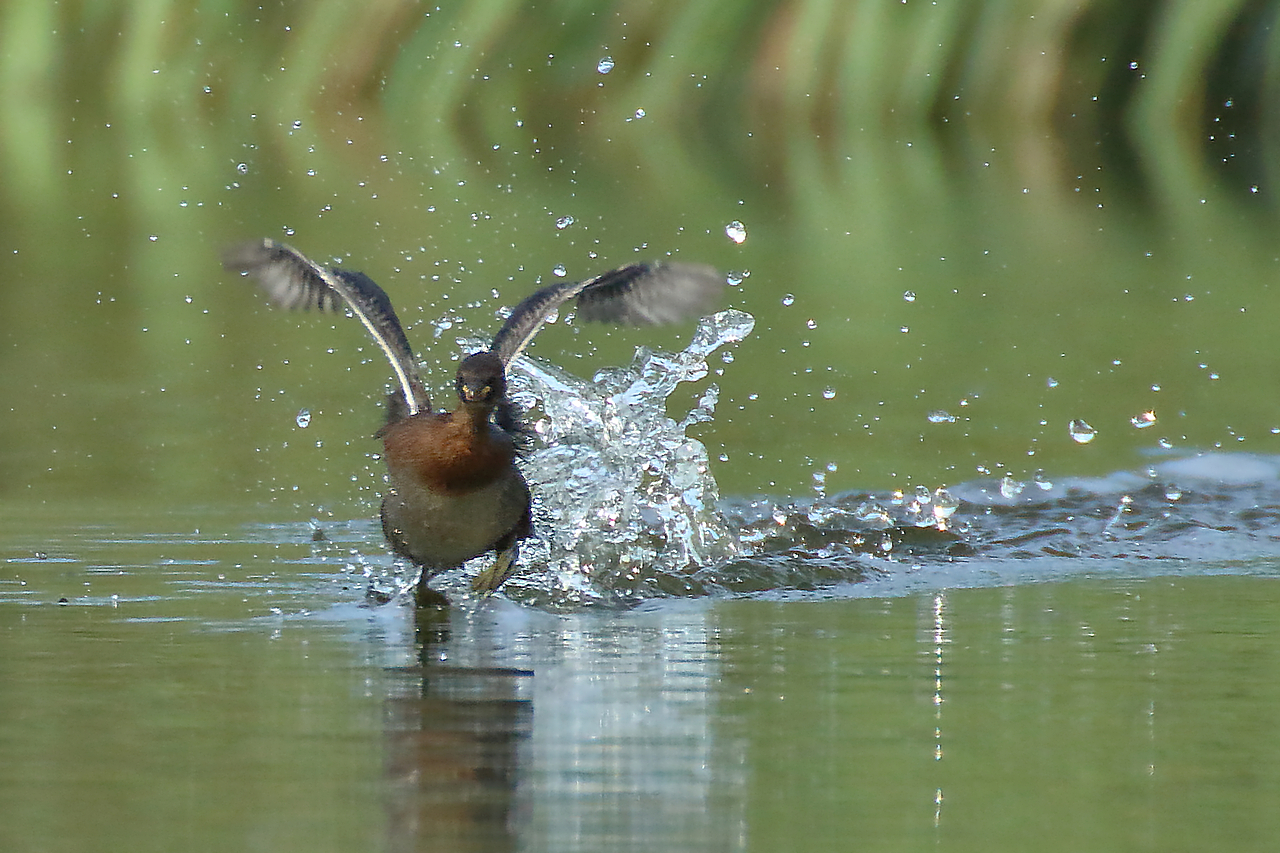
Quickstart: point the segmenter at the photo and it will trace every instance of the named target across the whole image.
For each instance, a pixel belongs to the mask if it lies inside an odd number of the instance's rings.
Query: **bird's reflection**
[[[404,680],[386,701],[387,771],[390,783],[390,849],[394,851],[450,851],[456,853],[516,850],[515,790],[521,774],[521,744],[531,735],[533,702],[517,697],[532,671],[502,667],[460,666],[449,663],[450,615],[447,608],[421,606],[415,614],[419,664],[399,670]]]

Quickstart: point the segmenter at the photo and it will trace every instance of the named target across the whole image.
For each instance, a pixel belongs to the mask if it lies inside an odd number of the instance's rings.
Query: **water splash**
[[[675,355],[639,347],[630,366],[601,370],[589,383],[547,363],[524,357],[511,365],[511,383],[517,399],[526,406],[536,402],[532,427],[545,444],[528,457],[523,468],[534,493],[537,536],[528,543],[526,562],[543,568],[538,574],[518,577],[507,585],[512,594],[559,603],[584,603],[599,599],[645,595],[647,590],[679,594],[687,573],[731,559],[741,548],[718,508],[719,494],[703,443],[685,434],[689,427],[712,419],[719,394],[716,384],[709,385],[695,405],[679,422],[665,415],[665,402],[680,383],[701,380],[709,374],[707,358],[721,347],[744,339],[755,326],[752,316],[731,309],[702,320],[687,349]]]
[[[511,365],[511,387],[543,441],[522,466],[535,495],[535,535],[525,542],[520,570],[503,592],[526,605],[560,609],[679,596],[846,596],[897,594],[924,585],[967,586],[1001,578],[1055,576],[1074,571],[1171,571],[1195,556],[1256,558],[1280,553],[1280,459],[1217,455],[1164,461],[1139,474],[1120,473],[1098,480],[1050,479],[1039,470],[1026,482],[1007,475],[936,489],[921,485],[888,494],[828,493],[825,474],[806,497],[721,498],[703,444],[686,434],[691,426],[713,419],[719,388],[708,383],[696,403],[677,421],[664,413],[677,386],[709,376],[708,359],[718,350],[747,336],[755,325],[750,315],[728,310],[702,321],[687,350],[673,354],[640,348],[630,366],[601,370],[590,382],[528,357]],[[345,549],[329,523],[322,538],[311,534],[318,557],[344,563],[347,572],[387,599],[407,593],[414,579],[388,557]],[[469,579],[487,557],[432,582],[450,596],[465,596]],[[1072,434],[1092,431],[1082,422],[1072,424]],[[370,525],[362,541],[381,540]],[[465,348],[483,347],[484,341],[466,341]],[[1226,486],[1227,473],[1242,484]]]

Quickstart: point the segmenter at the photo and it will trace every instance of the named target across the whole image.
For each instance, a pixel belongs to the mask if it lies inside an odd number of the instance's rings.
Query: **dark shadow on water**
[[[445,607],[420,607],[415,614],[419,664],[400,670],[399,689],[386,701],[389,851],[471,851],[493,853],[518,849],[514,818],[517,784],[521,775],[520,745],[530,736],[533,722],[533,701],[519,698],[519,682],[532,677],[532,671],[505,667],[465,667],[447,663],[451,616]]]

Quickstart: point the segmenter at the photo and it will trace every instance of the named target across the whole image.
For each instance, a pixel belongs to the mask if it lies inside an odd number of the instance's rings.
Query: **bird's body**
[[[234,247],[223,257],[226,268],[255,277],[274,302],[288,308],[315,306],[330,310],[345,304],[365,326],[389,360],[399,387],[389,398],[388,421],[376,435],[383,441],[389,486],[381,506],[382,529],[394,552],[422,567],[419,600],[429,599],[428,578],[490,551],[498,552],[494,564],[475,579],[473,589],[493,592],[514,572],[519,543],[532,530],[529,488],[515,464],[526,436],[518,412],[506,395],[506,366],[523,350],[557,307],[575,296],[584,319],[640,324],[672,321],[707,305],[723,286],[723,278],[708,267],[683,264],[632,264],[583,282],[554,284],[538,290],[514,309],[488,348],[461,361],[455,381],[459,404],[453,412],[433,412],[403,329],[384,291],[363,273],[319,266],[289,247],[267,239]]]
[[[395,552],[430,570],[448,569],[491,550],[503,551],[529,534],[530,524],[530,496],[527,484],[514,464],[517,454],[516,436],[491,421],[493,408],[505,398],[505,366],[488,352],[466,358],[458,372],[460,406],[452,413],[421,413],[389,422],[378,434],[383,440],[390,487],[381,505],[383,531]]]
[[[415,429],[416,423],[401,421],[401,437],[389,438],[387,452],[389,487],[381,506],[382,528],[394,552],[434,572],[458,566],[468,560],[499,548],[497,544],[511,533],[522,539],[530,528],[530,494],[526,482],[512,462],[513,456],[487,470],[483,478],[468,471],[463,484],[438,489],[439,479],[414,461],[417,448],[433,441],[439,432]],[[448,461],[468,461],[477,455],[465,447]],[[409,460],[397,456],[397,451],[410,442]],[[431,415],[442,420],[448,416]]]

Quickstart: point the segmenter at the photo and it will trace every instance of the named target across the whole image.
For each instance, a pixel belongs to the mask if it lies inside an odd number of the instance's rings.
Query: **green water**
[[[406,606],[363,607],[358,583],[288,553],[304,549],[218,533],[130,540],[80,532],[75,556],[8,564],[0,601],[4,649],[0,701],[5,850],[132,849],[825,850],[918,848],[1075,850],[1268,849],[1276,831],[1276,747],[1270,731],[1279,694],[1271,677],[1280,644],[1280,602],[1274,577],[1103,579],[821,602],[740,601],[671,603],[634,612],[552,616],[496,601],[417,628]]]
[[[404,604],[366,605],[361,561],[384,559],[372,518],[383,479],[373,440],[387,369],[354,322],[276,313],[217,265],[219,248],[265,235],[367,272],[388,290],[442,400],[462,336],[492,333],[498,310],[558,273],[577,278],[635,259],[677,255],[745,275],[727,301],[757,317],[756,332],[670,406],[684,413],[713,380],[721,390],[715,421],[697,426],[724,496],[931,488],[987,478],[1094,477],[1213,449],[1280,454],[1274,90],[1274,11],[1267,4],[1027,6],[791,3],[472,3],[444,8],[388,3],[0,4],[0,802],[2,850],[735,850],[962,849],[1269,850],[1275,845],[1276,563],[1262,536],[1241,548],[1229,523],[1197,527],[1194,552],[1144,561],[1140,529],[1129,552],[1097,561],[949,562],[944,573],[886,560],[897,583],[833,588],[801,599],[653,602],[635,610],[553,614],[501,598],[419,624]],[[635,344],[681,348],[691,329],[611,331],[553,324],[532,353],[582,373],[628,360]],[[1276,507],[1237,495],[1231,504],[1267,518]],[[1068,435],[1074,418],[1098,431],[1086,445]],[[337,545],[310,542],[313,517]]]

